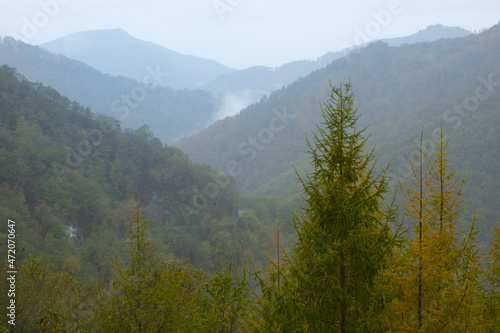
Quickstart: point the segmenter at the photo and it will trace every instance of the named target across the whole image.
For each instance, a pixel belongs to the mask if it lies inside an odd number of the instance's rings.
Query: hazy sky
[[[348,46],[369,40],[409,35],[430,25],[439,23],[451,26],[459,26],[472,31],[490,27],[500,22],[500,0],[453,1],[443,0],[362,0],[358,1],[314,0],[120,0],[0,0],[0,36],[10,35],[32,44],[39,44],[77,31],[114,28],[121,28],[138,38],[159,44],[178,52],[216,60],[228,66],[239,69],[255,65],[278,66],[290,61],[304,59],[314,59],[330,51],[336,51]]]

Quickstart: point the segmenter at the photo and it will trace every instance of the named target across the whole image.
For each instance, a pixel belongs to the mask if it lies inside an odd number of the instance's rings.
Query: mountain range
[[[109,29],[77,32],[40,45],[44,49],[56,54],[61,54],[73,59],[79,60],[104,73],[116,76],[122,76],[134,79],[140,83],[148,72],[148,68],[158,68],[165,73],[160,85],[169,87],[173,89],[197,89],[212,81],[217,76],[236,71],[215,61],[197,57],[192,55],[184,55],[161,46],[135,38],[122,29]]]
[[[300,60],[288,63],[276,68],[272,68],[263,66],[257,66],[223,75],[216,78],[204,88],[215,93],[226,92],[233,92],[238,90],[255,89],[259,89],[267,91],[273,91],[289,84],[295,81],[299,78],[307,75],[315,70],[322,68],[326,66],[333,61],[346,55],[351,51],[364,47],[369,43],[334,52],[330,52],[321,56],[314,60]],[[413,44],[419,42],[431,42],[436,40],[462,37],[472,34],[468,30],[458,27],[451,27],[438,24],[432,25],[409,36],[386,39],[381,40],[391,46],[399,46],[403,44]]]
[[[108,29],[104,30],[85,31],[74,33],[40,45],[44,49],[56,54],[61,54],[73,59],[79,60],[104,73],[132,78],[141,83],[146,73],[146,68],[158,66],[166,75],[160,84],[175,89],[201,89],[210,91],[216,94],[223,93],[234,93],[243,91],[254,90],[268,92],[278,89],[316,70],[345,55],[347,50],[328,53],[314,60],[299,60],[274,68],[262,66],[255,66],[241,70],[234,70],[211,60],[203,59],[190,55],[184,55],[158,45],[135,38],[122,29]],[[427,27],[410,36],[382,40],[392,46],[398,46],[405,43],[409,44],[426,41],[432,41],[444,38],[454,38],[466,36],[472,33],[462,28],[444,26],[440,24]]]
[[[301,60],[286,64],[275,69],[259,66],[237,71],[210,60],[180,54],[163,47],[137,39],[120,29],[112,29],[74,33],[37,47],[6,37],[0,44],[0,63],[15,67],[19,72],[30,80],[52,86],[64,95],[90,108],[95,112],[114,117],[121,121],[121,127],[136,129],[146,123],[163,142],[173,143],[208,126],[218,120],[235,114],[249,105],[258,101],[264,96],[316,70],[345,55],[345,51],[329,53],[313,61]],[[408,40],[445,38],[470,32],[456,27],[433,26],[407,38]],[[202,88],[197,90],[185,90],[194,87]]]
[[[67,97],[91,108],[93,112],[114,117],[120,121],[123,128],[137,129],[145,124],[149,124],[150,128],[164,142],[171,143],[206,126],[217,109],[213,95],[209,92],[198,90],[176,90],[160,85],[168,76],[159,65],[144,68],[143,79],[139,81],[121,76],[112,76],[101,72],[80,61],[69,58],[65,56],[52,53],[40,47],[31,45],[6,37],[0,44],[0,63],[16,68],[18,72],[30,80],[36,82],[40,82],[54,88]]]
[[[0,219],[9,222],[8,234],[0,232],[0,240],[14,237],[20,253],[8,262],[19,271],[14,283],[24,291],[16,295],[16,331],[32,332],[52,322],[52,331],[121,331],[125,313],[140,313],[129,321],[132,328],[157,324],[159,329],[176,330],[180,319],[189,322],[178,331],[209,330],[226,326],[226,316],[234,318],[228,327],[249,317],[253,320],[265,313],[288,319],[288,310],[274,311],[275,295],[292,295],[290,314],[305,303],[289,285],[309,275],[313,284],[320,276],[320,288],[305,290],[306,296],[323,290],[321,273],[337,263],[344,267],[375,252],[402,254],[377,274],[378,259],[362,263],[372,277],[355,284],[375,283],[375,303],[390,310],[389,320],[374,318],[362,322],[368,330],[390,320],[401,296],[390,293],[395,283],[407,284],[408,273],[401,282],[398,272],[416,272],[415,258],[424,258],[427,273],[457,277],[443,281],[449,290],[465,289],[450,304],[455,318],[455,302],[468,302],[459,316],[467,318],[471,308],[478,309],[470,323],[495,323],[498,293],[483,286],[495,285],[497,254],[500,177],[500,24],[482,32],[449,38],[434,38],[414,43],[378,41],[315,61],[299,61],[271,70],[255,68],[214,77],[212,91],[177,89],[161,85],[168,75],[161,66],[146,66],[143,78],[137,79],[103,73],[80,61],[5,37],[0,44],[0,60],[18,68],[0,65]],[[332,87],[352,83],[358,117],[354,132],[368,138],[353,145],[374,152],[374,178],[363,166],[316,174],[324,183],[311,182],[305,195],[296,176],[306,177],[313,168],[308,150],[315,146],[314,133],[325,124],[322,109],[333,98]],[[414,153],[419,146],[429,147],[424,163],[436,149],[436,138],[442,128],[450,144],[445,144],[449,164],[457,173],[444,172],[441,165],[419,179]],[[401,221],[408,229],[419,224],[430,250],[425,257],[410,235],[393,239],[388,227]],[[270,296],[255,316],[250,309],[234,316],[226,309],[252,308],[247,285]],[[133,306],[123,310],[133,286],[140,286],[140,294],[157,302],[137,312]],[[355,223],[345,231],[355,237],[332,242],[328,223],[337,223],[339,219]],[[418,202],[418,186],[430,195],[425,216],[409,216]],[[391,179],[387,193],[378,196],[376,175],[386,171]],[[267,88],[257,83],[267,76],[276,82],[286,75],[290,83]],[[446,245],[443,257],[452,269],[442,274],[443,261],[433,258]],[[372,312],[373,302],[366,302],[352,313]],[[384,213],[391,200],[400,208],[394,216]],[[249,78],[223,88],[227,78],[240,76]],[[332,178],[349,184],[338,197],[336,182]],[[350,255],[345,260],[337,245],[347,244]],[[280,258],[291,258],[293,262],[280,272]],[[53,87],[28,80],[23,73],[50,83]],[[251,267],[255,279],[246,281],[246,267]],[[308,196],[317,189],[327,200]],[[351,245],[366,237],[366,241],[351,252]],[[439,201],[437,188],[444,189],[444,199]],[[220,119],[237,106],[241,111]],[[292,79],[307,65],[310,71]],[[326,155],[336,154],[336,148],[323,150]],[[77,98],[62,96],[56,87]],[[86,100],[85,107],[71,99]],[[0,269],[5,279],[12,272]],[[443,290],[437,287],[437,303]],[[330,145],[336,134],[325,139]],[[492,269],[482,270],[482,261]],[[46,304],[56,304],[47,313]],[[405,203],[405,193],[413,198]],[[327,294],[326,301],[338,296]],[[0,292],[7,294],[7,283]],[[163,143],[152,131],[162,135]],[[331,305],[324,310],[330,316]]]
[[[300,193],[300,186],[295,180],[297,176],[295,170],[302,176],[309,168],[305,133],[310,140],[312,133],[322,120],[320,104],[328,98],[329,84],[338,85],[349,81],[353,84],[361,127],[368,126],[366,133],[370,135],[369,145],[376,148],[375,153],[381,166],[391,162],[393,185],[411,180],[409,173],[409,154],[415,149],[422,129],[428,143],[441,122],[450,139],[451,159],[455,167],[470,180],[465,193],[471,211],[480,212],[490,226],[500,215],[496,192],[500,184],[499,175],[500,137],[496,129],[500,121],[500,88],[500,57],[500,24],[476,35],[392,47],[381,41],[373,43],[344,57],[340,58],[251,105],[235,116],[225,119],[175,144],[197,162],[204,163],[235,177],[244,195],[293,197]]]
[[[133,161],[141,167],[130,165],[125,138],[132,136],[150,149],[164,149],[166,153],[178,156],[169,162],[180,175],[185,168],[195,170],[206,183],[210,177],[203,163],[235,179],[244,202],[257,202],[256,197],[275,198],[293,203],[300,201],[301,188],[296,178],[310,170],[306,141],[322,122],[321,103],[328,99],[330,86],[352,82],[358,108],[360,129],[367,126],[368,148],[374,147],[378,169],[390,164],[393,190],[398,184],[410,182],[409,157],[423,130],[425,143],[431,143],[436,129],[442,124],[450,139],[450,163],[469,181],[463,193],[469,208],[464,216],[464,226],[474,213],[481,216],[482,230],[489,230],[500,215],[498,196],[500,165],[500,135],[497,130],[500,125],[500,24],[478,34],[472,34],[462,29],[439,26],[432,26],[404,39],[382,40],[343,52],[329,53],[313,61],[303,60],[285,64],[279,68],[255,67],[237,71],[212,61],[179,54],[156,45],[138,40],[121,30],[79,33],[71,36],[88,42],[86,50],[64,38],[50,44],[65,52],[76,52],[90,58],[84,62],[6,37],[0,42],[0,63],[15,67],[18,73],[35,82],[42,82],[90,109],[83,108],[62,97],[55,91],[21,79],[11,69],[4,69],[6,80],[16,87],[15,92],[1,92],[11,104],[3,109],[10,122],[8,132],[1,137],[6,148],[16,130],[22,144],[27,144],[23,138],[37,138],[49,153],[57,139],[58,130],[36,112],[50,112],[53,103],[62,106],[66,118],[71,118],[72,107],[82,123],[96,125],[100,116],[92,116],[90,111],[115,118],[118,136],[109,142],[113,149],[100,151],[113,157],[111,167],[101,160],[88,169],[98,185],[106,174],[117,197],[125,193],[133,199],[136,185],[153,184],[170,175],[168,170],[161,169],[143,172],[147,167],[138,159]],[[17,186],[25,186],[28,178],[47,171],[35,163],[16,175]],[[72,146],[77,148],[86,132],[70,124],[64,128]],[[187,157],[163,146],[160,141],[153,138],[153,132],[162,140],[182,150],[194,163],[187,168]],[[125,53],[108,58],[104,48],[106,41]],[[184,74],[175,75],[165,69],[173,64],[184,69]],[[126,175],[133,171],[137,179],[139,184],[128,184]],[[203,77],[193,76],[197,66],[207,67]],[[64,161],[64,143],[60,140],[57,156]],[[149,52],[126,53],[127,48],[146,48]],[[44,137],[38,127],[50,129],[51,141]],[[237,204],[235,200],[231,207],[231,217],[237,219]],[[83,186],[79,174],[72,172],[75,184]],[[179,192],[187,204],[190,198],[179,185]],[[94,57],[100,70],[87,64]],[[186,181],[192,188],[194,176],[189,174]],[[141,143],[133,144],[136,152],[142,152]],[[29,152],[38,152],[39,148],[27,145]],[[140,65],[127,69],[135,58]],[[238,189],[232,188],[231,197],[234,201]],[[182,176],[169,180],[182,183]],[[149,193],[147,200],[156,197],[156,193]],[[22,164],[14,153],[10,158]],[[86,196],[92,191],[83,187]],[[28,96],[25,103],[16,103]],[[149,160],[156,161],[152,152]],[[186,87],[199,87],[192,91]],[[122,130],[128,127],[139,130]],[[17,172],[13,166],[9,172]]]
[[[231,69],[212,61],[178,53],[158,45],[140,40],[119,29],[80,32],[69,35],[39,46],[56,54],[61,54],[73,59],[79,60],[104,73],[132,78],[140,82],[146,74],[145,68],[156,66],[167,73],[160,84],[175,89],[203,89],[213,93],[217,101],[217,112],[212,116],[208,124],[229,115],[234,115],[243,108],[259,100],[273,91],[287,85],[317,69],[324,67],[333,61],[346,55],[348,51],[362,47],[366,44],[344,50],[328,53],[313,60],[299,60],[274,68],[263,66],[255,66],[240,70]],[[410,44],[425,41],[432,41],[444,38],[462,37],[472,33],[460,27],[450,27],[437,24],[428,27],[410,36],[382,40],[392,46],[396,46],[406,43]]]

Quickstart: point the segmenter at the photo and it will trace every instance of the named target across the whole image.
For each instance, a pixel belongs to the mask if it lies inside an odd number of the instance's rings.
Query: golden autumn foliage
[[[381,318],[382,323],[392,332],[458,332],[472,326],[480,328],[479,318],[482,304],[478,296],[481,292],[480,275],[481,271],[480,258],[480,251],[475,244],[475,217],[468,232],[462,234],[459,228],[460,214],[464,208],[461,196],[464,180],[457,181],[455,171],[450,171],[446,149],[447,144],[442,130],[434,147],[434,157],[426,164],[429,147],[425,147],[421,139],[420,146],[412,163],[413,184],[405,188],[401,183],[401,189],[405,199],[407,216],[413,221],[413,236],[406,239],[402,247],[397,249],[382,277],[381,290],[389,301]]]

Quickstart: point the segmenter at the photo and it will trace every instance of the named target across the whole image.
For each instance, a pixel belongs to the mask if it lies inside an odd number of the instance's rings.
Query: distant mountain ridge
[[[237,96],[241,96],[252,95],[254,103],[259,101],[261,97],[294,82],[301,77],[305,77],[314,71],[322,68],[334,61],[347,55],[350,51],[359,50],[367,45],[366,44],[339,51],[331,52],[319,57],[315,60],[299,60],[285,64],[277,68],[273,68],[262,66],[256,66],[219,76],[202,88],[212,92],[216,95],[225,95],[229,96],[233,99]],[[439,39],[464,37],[471,34],[471,32],[459,27],[451,27],[438,24],[432,25],[411,35],[403,37],[386,39],[381,40],[391,46],[398,46],[404,44],[413,44],[419,42],[431,42]],[[238,113],[239,109],[234,109],[227,112],[229,115]]]
[[[39,47],[26,44],[8,37],[0,45],[0,63],[14,67],[30,80],[52,86],[65,95],[83,105],[91,107],[94,112],[113,116],[122,121],[122,126],[136,129],[147,123],[156,135],[169,144],[204,128],[218,120],[235,114],[249,105],[258,102],[262,97],[315,71],[346,55],[346,51],[328,53],[314,61],[301,60],[285,64],[277,68],[258,66],[239,71],[235,71],[213,61],[182,55],[157,45],[136,39],[121,29],[77,32],[43,45],[67,54],[59,55]],[[445,38],[460,31],[466,33],[462,28],[438,26],[428,28],[416,34],[428,38]],[[202,83],[194,76],[201,75],[204,70],[210,73],[202,80],[207,80],[217,74],[209,83],[202,86],[205,91],[175,91],[168,87],[197,85]],[[85,58],[103,68],[122,77],[111,76],[102,73],[84,61],[73,60],[71,56]],[[179,63],[190,64],[187,68],[175,65],[176,74],[167,67]],[[149,85],[158,87],[154,89],[145,89]],[[407,40],[415,40],[412,34]],[[426,33],[430,28],[434,33]],[[136,53],[142,56],[130,56]]]
[[[175,90],[159,85],[168,77],[160,66],[153,65],[144,69],[141,82],[130,78],[113,76],[101,72],[80,61],[52,53],[40,47],[27,44],[15,40],[10,37],[5,37],[0,43],[0,65],[4,64],[16,68],[18,72],[30,80],[51,86],[69,98],[76,101],[80,104],[91,108],[93,112],[111,116],[121,121],[122,128],[128,128],[137,129],[143,125],[148,124],[157,137],[167,143],[171,143],[194,132],[204,128],[216,111],[216,106],[214,98],[210,92],[198,90]]]
[[[141,82],[147,67],[158,67],[164,72],[168,74],[160,84],[175,89],[196,89],[206,84],[218,76],[236,71],[213,60],[205,59],[191,55],[184,55],[161,46],[135,38],[122,29],[109,29],[107,30],[98,30],[77,32],[40,45],[44,49],[56,54],[62,54],[70,58],[82,61],[92,67],[110,75],[129,77]]]
[[[135,38],[122,29],[109,29],[77,32],[40,45],[43,48],[57,54],[62,54],[70,58],[79,60],[98,70],[112,75],[132,78],[140,82],[144,77],[146,67],[159,66],[163,72],[168,73],[161,84],[176,89],[201,89],[211,91],[216,95],[221,94],[227,94],[235,96],[251,94],[257,102],[262,96],[293,82],[299,78],[307,75],[313,71],[324,67],[333,61],[346,55],[347,50],[331,52],[319,57],[315,60],[299,60],[284,64],[276,68],[272,68],[264,66],[254,66],[241,70],[234,70],[211,60],[204,59],[189,55],[183,55],[164,47]],[[391,46],[397,46],[405,43],[409,44],[426,41],[432,41],[443,38],[455,38],[465,36],[472,33],[460,27],[450,27],[438,24],[430,26],[409,36],[382,40]]]

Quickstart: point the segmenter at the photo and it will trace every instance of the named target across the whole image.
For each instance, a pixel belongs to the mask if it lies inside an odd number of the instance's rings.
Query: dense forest
[[[60,332],[270,332],[312,331],[325,332],[455,332],[459,331],[492,332],[500,329],[498,314],[500,310],[500,225],[486,230],[492,240],[489,248],[478,245],[477,235],[482,217],[465,215],[464,195],[468,184],[451,162],[447,137],[442,125],[432,141],[424,140],[422,127],[417,147],[411,151],[410,174],[394,199],[389,190],[391,170],[375,159],[376,150],[372,148],[360,123],[352,84],[333,85],[321,106],[321,119],[315,132],[305,136],[308,171],[295,169],[302,195],[293,201],[242,196],[234,179],[205,165],[192,163],[181,150],[162,144],[145,125],[137,130],[124,130],[115,118],[95,114],[44,85],[30,82],[10,67],[0,67],[0,220],[15,220],[16,262],[15,326],[6,315],[0,320],[0,331],[21,332],[51,331]],[[7,255],[0,262],[1,280],[9,282]],[[0,246],[6,250],[9,230],[1,228]],[[0,293],[8,296],[9,283],[2,283]],[[2,305],[6,310],[9,300],[2,296]]]
[[[194,161],[207,164],[218,170],[230,171],[236,161],[240,167],[232,173],[243,195],[295,198],[301,189],[292,165],[302,171],[311,171],[304,136],[313,132],[317,123],[322,121],[320,105],[329,95],[328,82],[352,81],[360,112],[359,127],[367,126],[368,145],[377,147],[375,154],[380,164],[385,165],[390,162],[393,173],[390,189],[394,194],[398,189],[398,180],[409,181],[409,153],[417,147],[423,126],[425,141],[432,140],[441,123],[450,137],[449,156],[458,173],[470,180],[463,193],[468,202],[465,214],[470,218],[475,212],[482,217],[479,239],[484,247],[491,241],[489,232],[500,215],[498,196],[500,165],[499,134],[500,114],[497,109],[500,102],[500,58],[496,56],[500,51],[500,24],[483,32],[463,37],[391,47],[384,42],[375,42],[349,54],[273,93],[243,110],[238,115],[223,120],[175,144]]]
[[[9,216],[22,221],[20,233],[30,252],[42,250],[51,255],[59,268],[70,253],[79,257],[85,275],[106,277],[111,267],[113,256],[121,247],[115,243],[124,238],[129,216],[138,200],[152,220],[151,227],[157,240],[155,246],[171,257],[189,257],[193,263],[205,269],[210,270],[210,259],[219,243],[228,241],[235,250],[251,243],[260,261],[265,259],[265,247],[248,239],[267,241],[268,237],[261,234],[267,232],[261,225],[273,221],[280,206],[293,205],[274,200],[270,201],[248,198],[239,199],[238,188],[233,180],[204,165],[192,164],[180,150],[164,145],[144,126],[137,130],[122,130],[118,121],[110,117],[99,116],[62,96],[50,87],[29,82],[10,68],[4,66],[1,71],[2,107],[1,114],[2,218]],[[71,234],[71,241],[65,241],[67,233]],[[291,218],[291,213],[284,213],[283,218]],[[290,211],[289,207],[279,210]]]

